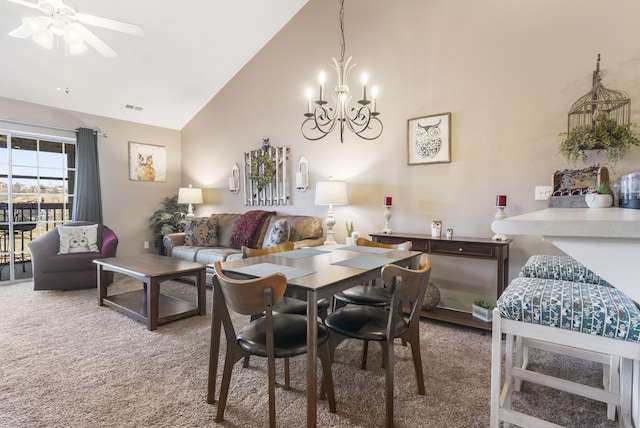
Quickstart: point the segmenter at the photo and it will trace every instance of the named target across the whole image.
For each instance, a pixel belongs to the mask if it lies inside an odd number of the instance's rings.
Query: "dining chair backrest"
[[[272,307],[283,296],[287,286],[287,280],[285,275],[281,273],[276,273],[263,277],[246,280],[241,280],[230,278],[223,273],[220,261],[215,261],[214,268],[227,306],[237,313],[245,315],[251,315],[263,312]]]
[[[411,251],[412,247],[412,242],[408,241],[396,244],[386,244],[372,241],[368,239],[361,237],[357,239],[356,244],[358,246],[364,246],[385,248],[406,251]]]
[[[255,249],[244,246],[243,245],[242,250],[243,258],[255,257],[270,254],[287,251],[290,251],[294,249],[294,243],[291,241],[285,241],[285,242],[267,248]]]
[[[427,286],[430,274],[431,263],[430,258],[427,254],[422,254],[420,260],[418,269],[415,270],[391,264],[385,265],[382,269],[382,277],[385,284],[392,292],[392,312],[395,312],[396,316],[403,316],[404,311],[399,308],[409,309],[409,322],[414,322],[419,320],[420,312]]]

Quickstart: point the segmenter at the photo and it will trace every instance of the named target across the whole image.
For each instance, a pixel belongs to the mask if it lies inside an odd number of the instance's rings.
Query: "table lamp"
[[[178,204],[188,204],[188,212],[186,216],[190,218],[195,217],[193,205],[191,204],[202,204],[203,200],[202,189],[198,188],[193,188],[191,183],[188,188],[180,188],[178,196]]]
[[[329,207],[327,216],[325,223],[327,226],[327,236],[324,245],[336,244],[333,228],[335,224],[335,220],[333,216],[333,205],[343,205],[348,203],[346,182],[342,181],[332,181],[320,182],[316,184],[315,205],[328,205]]]

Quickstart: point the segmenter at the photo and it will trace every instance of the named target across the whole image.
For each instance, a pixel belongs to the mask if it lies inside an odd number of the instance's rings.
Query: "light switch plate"
[[[552,191],[552,186],[535,186],[535,200],[547,200],[550,198]]]

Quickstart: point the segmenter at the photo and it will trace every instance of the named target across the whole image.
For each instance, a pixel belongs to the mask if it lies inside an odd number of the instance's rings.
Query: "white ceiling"
[[[82,54],[66,56],[63,43],[49,51],[29,39],[18,39],[6,35],[20,25],[23,16],[39,16],[41,12],[4,0],[0,0],[0,96],[7,98],[117,119],[180,130],[309,0],[108,0],[63,0],[78,12],[136,24],[144,30],[144,38],[88,25],[92,32],[119,54],[114,58],[106,58],[91,48]],[[140,111],[123,108],[126,104],[144,108]]]

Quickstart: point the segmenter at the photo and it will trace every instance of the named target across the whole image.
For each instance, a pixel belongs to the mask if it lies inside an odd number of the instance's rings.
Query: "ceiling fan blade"
[[[81,22],[91,25],[139,36],[143,36],[144,32],[142,28],[137,25],[124,22],[81,13],[75,13],[75,17]],[[18,0],[9,0],[13,2]]]
[[[35,3],[33,3],[21,0],[6,0],[29,8],[38,9],[38,5]]]
[[[8,34],[9,36],[17,38],[27,38],[31,36],[32,36],[32,34],[30,30],[23,25],[21,25],[9,33]]]
[[[73,24],[75,30],[81,35],[83,40],[104,56],[109,58],[117,56],[117,53],[105,43],[101,40],[85,27],[77,23]]]

